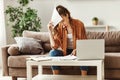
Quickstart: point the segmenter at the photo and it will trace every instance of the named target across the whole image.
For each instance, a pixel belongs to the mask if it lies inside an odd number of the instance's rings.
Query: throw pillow
[[[50,43],[46,42],[44,44],[43,42],[43,47],[45,52],[48,52],[52,49]]]
[[[12,56],[16,56],[16,55],[20,54],[19,49],[20,48],[16,45],[11,45],[8,49],[8,54]]]
[[[19,47],[19,51],[23,54],[33,54],[31,55],[38,54],[43,54],[44,51],[43,50],[41,43],[41,41],[33,38],[21,37],[15,37],[15,39]]]

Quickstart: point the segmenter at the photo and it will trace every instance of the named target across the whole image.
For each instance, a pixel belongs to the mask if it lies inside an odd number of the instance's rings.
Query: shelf
[[[89,28],[105,28],[109,26],[107,25],[87,25],[84,27]]]
[[[105,29],[105,31],[109,31],[110,26],[106,25],[86,25],[85,28],[88,29],[96,30],[97,28],[97,30],[101,29]]]

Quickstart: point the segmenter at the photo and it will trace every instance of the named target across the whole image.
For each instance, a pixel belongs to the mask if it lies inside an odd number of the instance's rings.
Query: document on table
[[[77,57],[73,55],[68,55],[66,56],[60,57],[61,60],[73,60],[77,59]]]
[[[42,57],[32,57],[28,58],[28,60],[39,61],[41,61],[52,60],[52,59],[53,58],[44,56]]]
[[[73,55],[69,55],[65,56],[58,56],[54,57],[46,56],[40,56],[42,57],[38,56],[40,57],[34,56],[30,56],[32,57],[27,58],[27,60],[40,61],[44,61],[53,60],[57,61],[55,60],[73,60],[77,59],[77,57]]]
[[[54,8],[53,13],[51,19],[52,24],[53,22],[54,27],[56,27],[56,26],[62,19],[62,18],[57,11],[56,8]]]

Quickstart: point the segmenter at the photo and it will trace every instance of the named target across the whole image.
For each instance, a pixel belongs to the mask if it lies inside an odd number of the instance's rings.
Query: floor
[[[6,77],[4,76],[3,78],[2,73],[2,69],[0,67],[0,80],[12,80],[11,77]],[[27,80],[24,78],[18,78],[18,80]]]
[[[11,77],[6,77],[4,76],[3,78],[2,73],[2,69],[0,67],[0,80],[12,80]],[[27,80],[24,78],[18,78],[18,80]],[[108,80],[107,78],[106,80]]]

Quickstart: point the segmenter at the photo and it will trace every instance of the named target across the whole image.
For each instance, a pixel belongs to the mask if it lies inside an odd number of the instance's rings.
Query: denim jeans
[[[50,56],[54,57],[57,56],[63,56],[63,52],[60,50],[54,49],[49,52]],[[51,66],[52,70],[60,70],[60,66]],[[87,71],[88,70],[88,66],[80,66],[81,71],[82,70],[86,70]],[[72,50],[73,49],[67,49],[67,55],[71,54]]]

